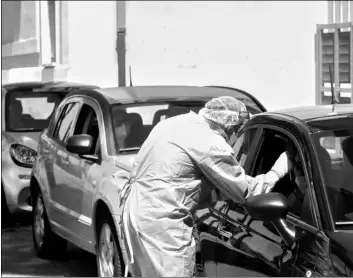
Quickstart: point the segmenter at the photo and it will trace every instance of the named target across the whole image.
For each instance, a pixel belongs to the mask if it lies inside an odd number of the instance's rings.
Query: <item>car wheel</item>
[[[122,255],[119,245],[116,230],[112,217],[109,215],[100,220],[98,224],[98,232],[97,255],[96,254],[97,261],[98,277],[124,277],[124,271],[125,266]]]
[[[46,259],[53,258],[62,257],[65,253],[67,249],[67,241],[63,239],[54,233],[51,228],[47,215],[44,204],[42,195],[39,191],[33,198],[33,202],[32,203],[33,207],[32,214],[32,229],[34,245],[36,253],[39,257]]]

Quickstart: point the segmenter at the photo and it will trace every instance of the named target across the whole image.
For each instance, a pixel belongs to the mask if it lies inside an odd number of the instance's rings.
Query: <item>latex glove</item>
[[[272,170],[276,172],[279,176],[279,178],[283,178],[286,174],[293,170],[293,164],[290,158],[290,156],[288,152],[283,152],[276,161],[271,169]],[[270,173],[271,171],[267,172]]]
[[[273,188],[276,183],[279,179],[278,175],[272,171],[270,171],[265,174],[262,174],[255,177],[255,178],[259,183],[259,185],[253,190],[252,195],[256,195],[270,192]]]

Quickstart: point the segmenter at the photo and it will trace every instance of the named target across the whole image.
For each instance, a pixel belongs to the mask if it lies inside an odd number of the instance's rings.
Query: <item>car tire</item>
[[[33,207],[32,214],[32,232],[34,245],[37,256],[41,258],[46,259],[61,258],[66,253],[67,247],[67,241],[54,233],[51,228],[45,208],[43,198],[41,193],[37,192],[32,198],[32,203]]]
[[[100,219],[97,228],[97,252],[96,257],[97,265],[98,277],[124,277],[125,265],[123,259],[122,253],[120,248],[116,229],[111,215],[106,215]]]

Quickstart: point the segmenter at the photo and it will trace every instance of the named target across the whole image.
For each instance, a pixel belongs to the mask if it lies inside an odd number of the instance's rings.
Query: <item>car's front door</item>
[[[88,155],[82,156],[72,153],[68,153],[69,167],[67,171],[67,177],[70,184],[66,187],[71,193],[68,199],[68,207],[75,215],[75,221],[73,229],[78,241],[83,245],[90,249],[94,238],[92,226],[93,196],[99,181],[96,179],[99,175],[101,160],[101,144],[102,138],[101,134],[102,128],[102,113],[98,106],[92,101],[88,99],[84,99],[74,130],[73,135],[86,134],[91,135],[93,139],[93,151]]]
[[[49,182],[51,210],[51,220],[58,228],[67,232],[71,233],[74,226],[73,215],[72,211],[69,208],[71,190],[73,186],[68,180],[67,172],[69,169],[69,157],[68,152],[66,149],[66,141],[72,133],[73,129],[81,104],[78,99],[72,99],[64,106],[62,110],[52,135],[51,134],[52,150],[54,151],[52,165],[53,165],[50,176],[51,177]]]
[[[228,256],[233,258],[233,262],[224,266],[218,271],[221,276],[233,276],[237,275],[248,276],[276,276],[281,275],[290,276],[297,252],[297,246],[295,242],[290,247],[284,244],[283,239],[272,224],[253,219],[246,213],[245,209],[234,204],[230,201],[229,209],[225,215],[228,219],[227,224],[230,231],[230,244],[235,248],[233,254]],[[295,232],[297,229],[302,231],[303,227],[310,230],[309,225],[304,222],[302,218],[303,216],[306,220],[308,215],[306,205],[305,214],[301,214],[304,208],[303,204],[307,197],[307,191],[309,187],[306,165],[302,156],[297,149],[298,159],[298,163],[295,170],[277,183],[273,191],[281,193],[288,197],[290,207],[289,216],[290,221],[287,221],[288,228]],[[253,155],[250,169],[248,174],[251,176],[257,176],[268,172],[280,154],[290,146],[299,146],[291,136],[285,131],[278,129],[272,129],[266,126],[261,134],[260,140],[257,149]],[[239,210],[244,212],[243,223],[239,217]],[[247,259],[235,259],[240,256],[237,254],[245,254]],[[243,263],[243,260],[247,262],[246,267]],[[228,270],[234,268],[233,273]]]
[[[232,265],[229,260],[233,260],[231,256],[228,256],[229,250],[233,249],[228,239],[230,234],[229,226],[227,223],[225,215],[229,207],[229,202],[226,197],[217,189],[212,194],[212,204],[207,208],[197,211],[195,223],[197,223],[199,232],[199,244],[196,255],[197,272],[197,276],[223,276],[227,272],[231,274],[237,273],[232,268]],[[247,156],[253,152],[260,133],[260,130],[251,129],[243,132],[238,139],[236,144],[233,149],[238,160],[245,170],[249,167]],[[244,211],[234,212],[238,218],[243,220]],[[229,269],[226,265],[230,266]]]

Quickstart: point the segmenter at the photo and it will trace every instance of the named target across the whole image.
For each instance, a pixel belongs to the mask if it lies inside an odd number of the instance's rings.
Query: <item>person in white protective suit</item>
[[[195,256],[195,240],[193,236],[193,214],[201,202],[211,194],[211,190],[216,187],[225,195],[234,201],[243,203],[248,196],[269,192],[277,181],[293,168],[287,152],[282,154],[268,173],[254,178],[247,176],[235,157],[233,150],[227,142],[234,131],[242,125],[245,119],[242,115],[249,115],[246,110],[246,105],[234,98],[225,96],[213,99],[205,104],[198,114],[192,112],[163,120],[153,129],[141,148],[134,163],[129,181],[122,190],[122,214],[123,242],[127,250],[127,263],[130,273],[135,276],[186,277],[194,276]]]

